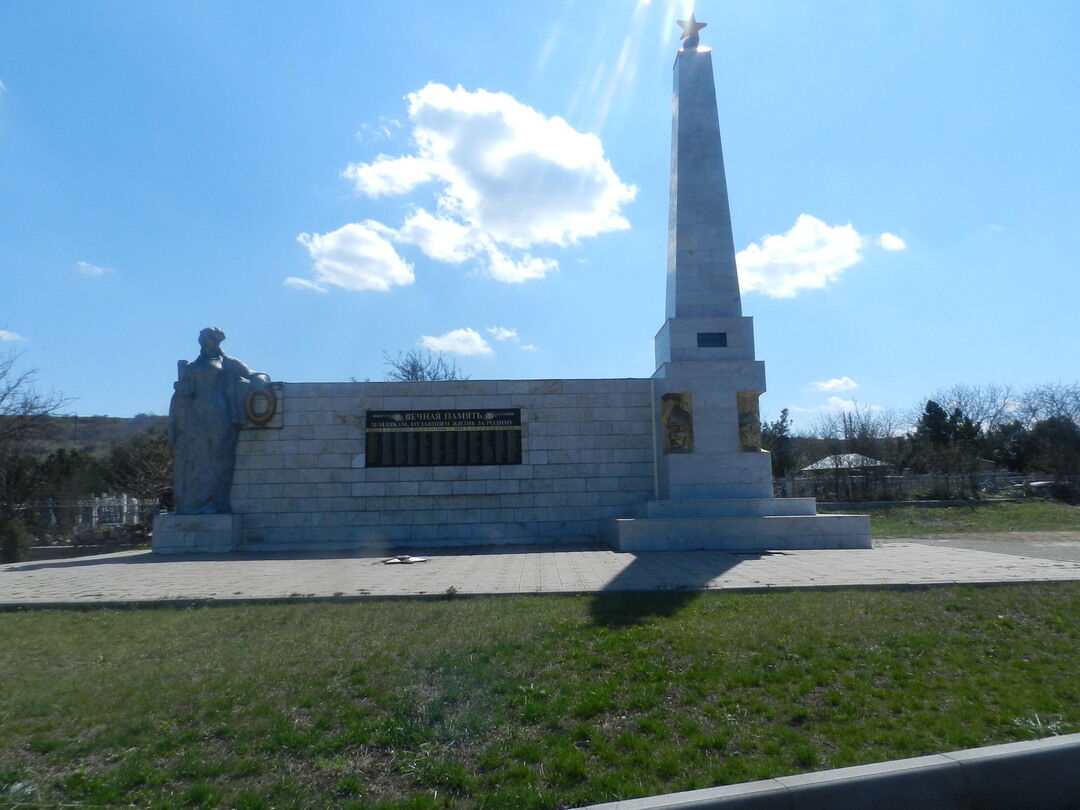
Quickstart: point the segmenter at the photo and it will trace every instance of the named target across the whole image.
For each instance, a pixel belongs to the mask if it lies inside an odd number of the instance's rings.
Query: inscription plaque
[[[463,410],[407,410],[367,411],[366,416],[366,467],[521,464],[521,409]]]

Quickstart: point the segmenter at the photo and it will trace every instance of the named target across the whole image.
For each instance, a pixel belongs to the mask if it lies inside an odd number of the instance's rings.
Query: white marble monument
[[[666,320],[655,338],[654,409],[657,419],[656,498],[641,505],[636,518],[618,519],[609,527],[612,541],[620,549],[717,548],[870,547],[867,516],[817,516],[814,498],[773,499],[770,455],[762,450],[758,398],[766,389],[764,363],[755,359],[753,321],[742,312],[710,50],[698,45],[697,30],[705,26],[692,18],[683,24],[685,45],[678,53],[674,69],[666,303]]]
[[[600,536],[619,549],[722,549],[869,548],[869,522],[866,516],[817,515],[813,498],[773,499],[769,454],[761,450],[758,396],[765,391],[764,365],[755,359],[752,319],[742,315],[710,54],[696,43],[699,24],[692,17],[675,65],[666,320],[656,337],[657,368],[651,379],[528,380],[354,383],[270,383],[266,376],[241,373],[240,378],[259,378],[247,397],[264,396],[273,408],[223,408],[240,428],[229,495],[230,513],[162,516],[153,545],[159,553],[362,551],[379,554],[437,546],[594,542]]]

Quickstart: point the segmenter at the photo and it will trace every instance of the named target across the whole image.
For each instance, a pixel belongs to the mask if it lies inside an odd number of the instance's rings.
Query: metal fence
[[[1049,480],[1046,476],[1017,474],[993,471],[952,474],[940,473],[918,474],[913,473],[893,474],[865,469],[854,469],[839,467],[810,475],[790,476],[774,479],[774,494],[779,497],[814,497],[823,501],[902,500],[924,497],[961,497],[975,495],[1016,495],[1031,494],[1031,484]],[[1080,476],[1071,476],[1073,485],[1080,483]]]
[[[148,518],[158,511],[159,505],[156,500],[140,499],[123,494],[76,500],[60,500],[54,499],[23,504],[21,511],[23,520],[38,531],[50,534],[66,534],[109,526],[131,526],[147,522]]]

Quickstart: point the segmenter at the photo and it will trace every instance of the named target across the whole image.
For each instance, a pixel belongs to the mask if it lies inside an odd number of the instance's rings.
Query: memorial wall
[[[239,542],[240,550],[314,550],[415,544],[419,546],[546,542],[578,543],[600,537],[604,520],[627,515],[637,505],[654,497],[653,387],[649,379],[457,381],[401,383],[275,383],[278,411],[268,425],[241,430],[232,489],[232,511],[243,516]]]

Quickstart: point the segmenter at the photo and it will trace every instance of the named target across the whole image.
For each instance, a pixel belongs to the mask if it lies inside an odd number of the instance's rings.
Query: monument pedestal
[[[226,553],[238,549],[241,537],[242,516],[233,514],[188,515],[167,514],[155,517],[152,539],[152,550],[158,554]]]
[[[815,515],[815,500],[799,498],[708,501],[650,501],[647,506],[656,505],[667,516],[617,519],[608,522],[606,540],[619,551],[711,549],[749,551],[800,549],[871,549],[869,517],[864,515]],[[704,504],[713,504],[720,508],[704,510],[728,514],[724,516],[700,514]]]
[[[723,549],[736,550],[871,548],[869,517],[864,515],[817,515],[815,498],[696,499],[694,500],[652,500],[641,505],[635,517],[609,521],[606,539],[617,549],[622,551]]]

